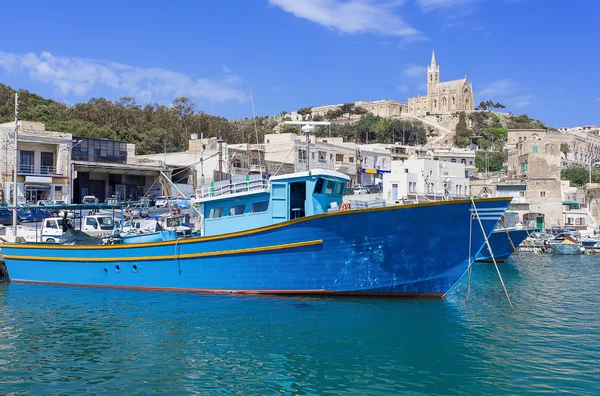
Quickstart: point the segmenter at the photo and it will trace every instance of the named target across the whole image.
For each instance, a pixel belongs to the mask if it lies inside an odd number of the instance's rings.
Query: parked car
[[[99,202],[97,198],[94,196],[84,196],[84,197],[82,200],[82,204],[96,204]]]
[[[178,199],[176,200],[171,202],[171,206],[178,205],[176,206],[180,209],[189,209],[191,205],[190,202],[190,201],[183,199]]]
[[[1,208],[3,209],[0,209],[0,224],[3,225],[12,225],[12,218],[13,220],[12,214],[12,210],[5,209]]]
[[[52,217],[58,217],[59,215],[59,209],[57,208],[51,208],[47,206],[56,205],[60,205],[60,203],[54,203],[57,202],[63,202],[62,204],[64,205],[64,201],[58,201],[42,200],[38,200],[36,206],[43,207],[49,212]]]
[[[169,197],[161,196],[157,198],[155,205],[156,208],[163,208],[167,207],[169,203],[168,198]]]
[[[365,194],[369,193],[369,190],[367,188],[360,185],[355,185],[353,188],[354,194],[356,195]]]
[[[40,207],[31,207],[29,208],[19,208],[17,211],[17,215],[20,222],[37,222],[47,218],[52,217],[49,211]]]
[[[144,205],[139,205],[134,207],[131,209],[131,213],[134,218],[144,218],[148,217],[150,213],[150,209],[147,205],[143,204]]]

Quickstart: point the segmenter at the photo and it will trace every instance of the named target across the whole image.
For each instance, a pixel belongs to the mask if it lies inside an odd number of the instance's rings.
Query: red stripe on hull
[[[406,293],[384,292],[361,292],[322,290],[233,290],[213,289],[191,288],[175,288],[155,287],[133,286],[121,286],[88,284],[75,284],[55,282],[29,281],[27,280],[11,280],[12,283],[37,284],[59,286],[90,287],[94,288],[121,289],[145,291],[178,292],[204,293],[211,294],[229,294],[252,295],[328,295],[351,296],[391,297],[408,298],[438,298],[443,299],[446,294],[426,293]]]

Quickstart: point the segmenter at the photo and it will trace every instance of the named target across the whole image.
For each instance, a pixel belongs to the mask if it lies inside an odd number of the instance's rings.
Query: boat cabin
[[[331,210],[337,211],[343,197],[349,177],[339,172],[319,169],[309,171],[271,177],[268,186],[260,189],[245,191],[241,191],[237,188],[232,188],[231,193],[212,197],[206,197],[198,200],[204,219],[204,235],[208,236],[252,229],[319,214],[326,213]]]

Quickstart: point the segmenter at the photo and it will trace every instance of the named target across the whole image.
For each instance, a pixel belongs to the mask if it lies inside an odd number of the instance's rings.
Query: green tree
[[[466,113],[463,111],[459,113],[459,120],[457,124],[455,133],[454,144],[459,147],[468,147],[470,144],[470,136],[472,135],[472,131],[468,127],[466,121]]]
[[[508,159],[508,154],[506,150],[496,151],[492,151],[480,150],[476,152],[475,165],[479,173],[480,172],[499,172],[504,168],[505,164]]]
[[[578,187],[584,186],[586,184],[590,181],[590,173],[591,171],[592,183],[600,183],[600,172],[596,167],[591,168],[578,164],[570,164],[567,168],[562,170],[561,175],[561,180],[569,180],[571,186]]]

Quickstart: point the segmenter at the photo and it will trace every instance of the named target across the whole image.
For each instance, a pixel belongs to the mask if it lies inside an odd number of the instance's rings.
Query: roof
[[[448,81],[436,84],[433,90],[437,93],[442,92],[445,90],[447,92],[456,91],[460,91],[467,82],[466,78],[463,78],[463,79]]]
[[[349,176],[339,172],[331,170],[321,169],[313,169],[313,170],[301,172],[298,172],[290,174],[286,174],[278,176],[274,176],[270,177],[269,181],[275,181],[295,178],[299,178],[311,176],[329,176],[343,179],[350,180]]]

